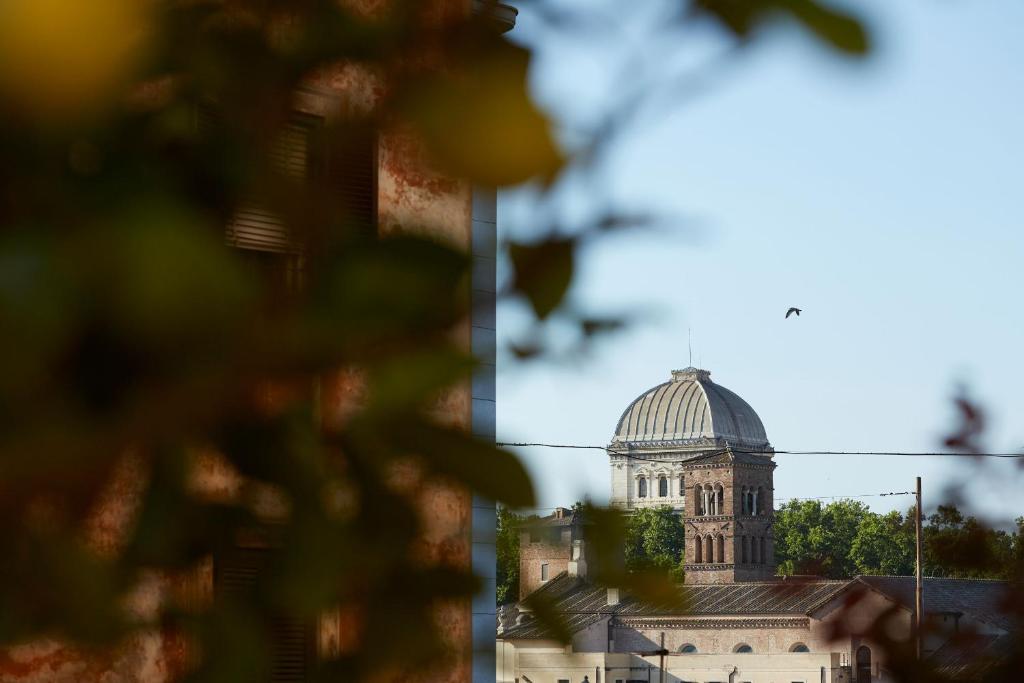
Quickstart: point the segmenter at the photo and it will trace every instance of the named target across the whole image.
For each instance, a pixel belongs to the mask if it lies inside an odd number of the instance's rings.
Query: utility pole
[[[916,481],[915,532],[916,537],[915,602],[915,644],[917,661],[921,659],[922,625],[923,599],[923,588],[922,569],[923,565],[922,534],[922,510],[921,477],[917,476]]]
[[[665,683],[665,657],[666,653],[665,646],[665,633],[663,630],[660,635],[660,682]]]

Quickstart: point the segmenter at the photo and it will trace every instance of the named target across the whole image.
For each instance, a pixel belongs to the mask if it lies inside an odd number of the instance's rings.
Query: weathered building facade
[[[841,581],[776,577],[772,536],[774,455],[759,417],[741,397],[711,381],[708,371],[689,368],[672,372],[670,380],[643,393],[625,409],[608,450],[612,477],[612,505],[629,512],[646,507],[672,506],[685,528],[685,585],[679,587],[682,607],[666,608],[644,603],[616,588],[595,585],[588,576],[586,526],[568,509],[526,524],[520,537],[521,598],[540,595],[562,616],[571,635],[568,645],[557,640],[523,602],[503,607],[498,618],[497,670],[499,683],[637,683],[646,681],[720,683],[870,683],[895,680],[888,658],[893,647],[909,647],[914,636],[914,577],[863,576]],[[922,653],[937,668],[958,677],[980,660],[963,655],[963,633],[969,645],[995,650],[1013,635],[1013,625],[1000,615],[999,603],[1007,597],[1007,583],[996,581],[925,578]]]
[[[358,219],[386,235],[415,229],[473,255],[473,267],[466,308],[473,313],[453,334],[480,361],[474,378],[439,397],[436,411],[443,422],[460,427],[481,439],[494,441],[495,432],[495,297],[497,226],[496,191],[436,172],[417,139],[405,129],[378,130],[349,160],[337,187]],[[495,559],[495,504],[451,485],[430,484],[415,494],[426,525],[417,546],[424,562],[471,568],[482,580],[483,589],[471,600],[439,601],[435,623],[455,655],[446,671],[433,673],[432,680],[454,683],[476,683],[494,681]],[[136,630],[116,646],[102,651],[84,649],[58,639],[39,640],[0,650],[0,683],[170,683],[186,674],[196,656],[180,633],[158,628]],[[333,117],[370,108],[385,94],[381,84],[363,70],[347,64],[323,71],[297,89],[292,103],[293,115],[276,151],[285,165],[284,172],[302,180],[316,156],[314,131]],[[171,574],[156,571],[144,578],[126,608],[138,618],[152,619],[169,603],[195,609],[209,604],[218,593],[235,590],[259,567],[260,543],[232,548],[203,560],[194,570]],[[225,248],[241,250],[262,273],[285,280],[294,276],[300,258],[286,226],[256,203],[241,208],[225,227]],[[85,542],[100,554],[118,553],[140,506],[147,470],[140,459],[128,453],[111,478],[108,492],[83,525]],[[350,615],[327,613],[316,624],[288,624],[275,636],[272,681],[303,681],[308,673],[307,657],[332,656],[347,645]],[[196,453],[191,475],[193,494],[209,502],[236,500],[242,493],[241,478],[214,453]],[[320,419],[326,424],[344,421],[365,393],[361,377],[349,370],[323,376],[318,386]],[[509,6],[489,4],[496,29],[511,30],[517,13]],[[463,13],[482,8],[479,2],[439,0],[437,11]],[[260,400],[273,406],[277,389],[269,385]],[[203,112],[197,112],[197,129],[203,126]]]

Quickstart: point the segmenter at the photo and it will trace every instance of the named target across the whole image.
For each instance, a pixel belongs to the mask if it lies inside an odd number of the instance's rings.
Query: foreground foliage
[[[551,198],[563,173],[587,171],[622,119],[616,112],[570,157],[551,139],[548,122],[526,94],[529,52],[499,37],[486,11],[467,16],[464,3],[392,2],[375,14],[359,10],[359,3],[186,0],[9,0],[0,6],[0,382],[4,427],[0,437],[0,644],[51,636],[100,647],[143,630],[172,634],[201,654],[177,675],[203,681],[266,680],[270,632],[281,617],[310,621],[329,611],[343,616],[342,642],[315,674],[326,680],[355,681],[441,666],[466,655],[466,644],[445,642],[436,627],[439,607],[465,612],[478,583],[461,559],[424,549],[431,520],[422,498],[437,491],[473,492],[518,508],[533,505],[532,483],[512,454],[467,436],[437,405],[466,387],[475,362],[458,340],[469,316],[470,255],[413,225],[369,225],[337,187],[336,160],[371,131],[414,138],[439,175],[494,187],[532,181]],[[544,325],[569,323],[584,339],[617,324],[566,306],[580,245],[625,221],[609,209],[570,231],[552,217],[529,242],[505,245],[512,275],[503,296],[520,300],[534,317],[536,334],[510,349],[522,358],[544,354]],[[766,24],[789,21],[840,54],[858,58],[870,49],[869,35],[857,17],[816,0],[679,0],[664,27],[667,36],[684,24],[713,22],[738,51],[755,42]],[[369,75],[379,98],[331,118],[317,135],[322,172],[301,183],[282,171],[273,145],[288,128],[296,92],[335,69]],[[680,533],[659,510],[628,528],[632,573],[617,564],[628,530],[616,514],[587,507],[594,528],[595,576],[664,601],[676,593],[638,570],[677,565]],[[290,268],[224,247],[225,225],[256,196],[293,230],[302,286],[285,283]],[[205,602],[190,598],[187,579],[243,537],[266,549],[265,570],[250,592]],[[861,533],[856,510],[837,510],[813,551],[787,550],[796,570],[801,558],[839,548],[833,530],[859,545],[858,557],[826,571],[902,567],[903,556],[880,541],[904,526],[895,517]],[[153,575],[179,588],[154,610],[125,610],[124,604]],[[195,478],[212,461],[240,477],[232,496],[205,496]],[[341,376],[361,399],[341,418],[323,413],[324,395]],[[522,4],[561,29],[586,26],[586,16],[540,0]],[[933,549],[977,538],[968,520],[935,520]],[[121,521],[95,517],[111,498],[128,503]],[[116,543],[95,544],[95,527],[117,523]],[[501,580],[507,598],[514,588],[512,569]],[[632,107],[647,94],[642,89],[626,93]],[[502,558],[515,555],[503,535]],[[557,618],[536,605],[537,618]]]

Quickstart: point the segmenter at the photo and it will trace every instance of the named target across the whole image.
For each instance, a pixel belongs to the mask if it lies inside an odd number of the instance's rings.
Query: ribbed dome
[[[748,403],[731,391],[711,381],[709,371],[691,368],[673,371],[671,380],[647,391],[631,403],[618,422],[613,443],[685,442],[711,439],[732,444],[759,447],[768,446],[768,441],[765,430],[758,416]]]

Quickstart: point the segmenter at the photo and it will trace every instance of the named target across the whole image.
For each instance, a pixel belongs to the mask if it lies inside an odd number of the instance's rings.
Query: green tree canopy
[[[901,575],[909,575],[915,572],[915,556],[914,549],[915,535],[912,510],[905,518],[897,511],[892,511],[884,515],[869,513],[862,520],[850,549],[850,557],[856,574]]]
[[[931,576],[963,578],[1010,578],[1015,554],[1021,543],[1020,525],[1014,533],[988,527],[973,516],[966,516],[953,505],[940,505],[934,513],[928,517],[927,524],[924,528],[924,574]]]
[[[915,570],[915,536],[913,507],[904,515],[895,510],[884,515],[873,513],[859,501],[839,500],[823,506],[817,501],[789,501],[776,512],[775,533],[776,555],[780,574],[810,574],[833,578],[848,578],[858,574],[911,575]],[[924,575],[931,576],[965,578],[1011,578],[1015,559],[1024,556],[1024,519],[1019,520],[1016,530],[1009,532],[988,527],[972,516],[966,516],[953,505],[942,505],[926,519],[923,528]]]
[[[667,506],[656,508],[645,508],[637,510],[629,517],[626,527],[625,554],[626,568],[631,571],[642,570],[655,570],[669,572],[681,579],[682,563],[685,542],[684,529],[680,516]]]
[[[497,581],[496,600],[499,605],[517,600],[519,596],[519,564],[520,558],[519,535],[519,527],[523,518],[504,507],[499,507],[497,512],[496,575]]]
[[[847,500],[836,501],[824,506],[817,500],[805,501],[794,500],[786,502],[775,514],[775,545],[776,559],[780,572],[786,574],[810,574],[833,578],[850,577],[855,571],[855,563],[850,556],[850,551],[862,522],[870,513],[863,503]]]

